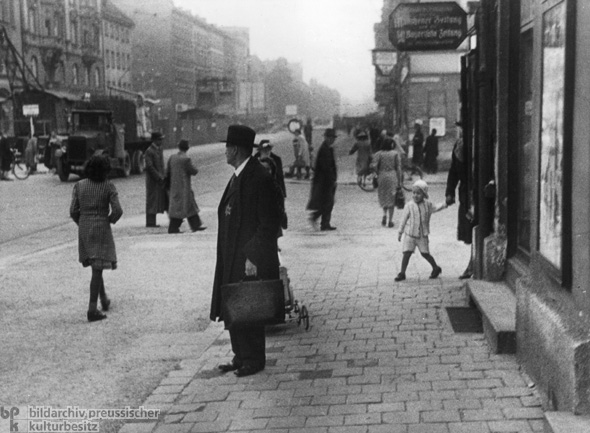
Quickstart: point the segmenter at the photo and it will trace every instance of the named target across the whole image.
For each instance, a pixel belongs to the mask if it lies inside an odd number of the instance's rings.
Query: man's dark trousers
[[[184,219],[176,218],[170,218],[169,228],[168,229],[168,233],[179,233],[179,229]],[[198,214],[196,214],[187,218],[188,223],[192,231],[196,230],[203,224]]]
[[[264,326],[250,327],[241,327],[230,328],[229,332],[232,349],[235,355],[232,363],[239,367],[247,366],[259,369],[264,369],[266,357],[265,354],[265,330]]]

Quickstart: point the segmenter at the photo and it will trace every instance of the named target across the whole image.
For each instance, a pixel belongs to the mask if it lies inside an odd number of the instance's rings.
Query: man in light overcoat
[[[180,233],[179,229],[185,217],[187,219],[192,232],[206,229],[202,224],[199,214],[199,209],[191,185],[191,177],[196,175],[198,171],[187,154],[189,147],[189,142],[186,140],[181,140],[178,145],[179,152],[171,156],[167,165],[167,176],[170,180],[169,191],[169,207],[168,212],[170,221],[168,233]]]

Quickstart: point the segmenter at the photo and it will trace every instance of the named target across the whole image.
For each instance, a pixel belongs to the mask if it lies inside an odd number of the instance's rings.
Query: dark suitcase
[[[238,283],[228,284],[221,287],[222,309],[222,315],[227,329],[233,326],[255,326],[272,325],[285,323],[285,298],[283,281],[279,279],[275,280],[244,280]]]

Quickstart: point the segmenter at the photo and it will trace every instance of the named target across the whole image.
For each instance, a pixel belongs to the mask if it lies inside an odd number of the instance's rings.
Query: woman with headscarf
[[[395,198],[397,190],[401,187],[401,164],[400,155],[397,149],[394,149],[394,141],[390,136],[383,140],[381,150],[374,155],[371,167],[377,174],[378,178],[378,197],[379,203],[383,210],[382,226],[388,225],[389,229],[393,227],[393,217],[395,205]]]

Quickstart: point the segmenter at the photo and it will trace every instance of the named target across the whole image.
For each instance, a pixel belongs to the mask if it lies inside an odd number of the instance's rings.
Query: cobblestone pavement
[[[306,183],[290,182],[288,204],[291,228],[280,242],[283,260],[288,269],[295,297],[309,309],[312,323],[308,332],[294,320],[267,330],[267,368],[256,375],[244,378],[219,373],[216,366],[232,359],[229,337],[220,324],[212,324],[207,331],[212,343],[198,356],[185,358],[176,370],[171,371],[142,405],[147,408],[160,408],[164,413],[157,422],[129,423],[121,428],[120,433],[148,433],[223,432],[230,431],[335,433],[339,432],[436,433],[543,432],[543,413],[533,385],[521,372],[514,356],[492,354],[482,334],[453,333],[444,307],[466,305],[465,289],[457,278],[467,263],[470,249],[455,240],[456,207],[434,215],[432,222],[431,251],[443,270],[442,278],[429,280],[430,268],[420,256],[413,256],[408,269],[408,281],[394,282],[402,258],[396,230],[380,227],[381,212],[376,203],[376,194],[366,193],[344,181],[338,190],[333,222],[339,229],[334,233],[315,232],[306,225],[304,203],[309,189]],[[444,198],[444,176],[430,177],[432,199],[436,202]]]

